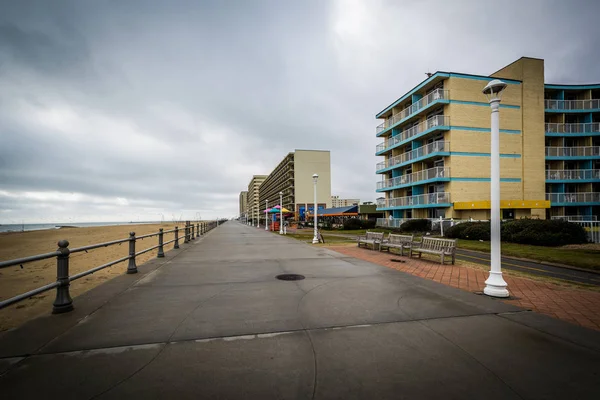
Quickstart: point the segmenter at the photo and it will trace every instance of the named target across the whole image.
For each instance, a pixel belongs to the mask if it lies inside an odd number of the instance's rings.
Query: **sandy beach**
[[[50,230],[0,233],[0,260],[2,261],[55,251],[59,240],[66,239],[72,248],[120,239],[129,238],[129,232],[133,231],[140,235],[156,232],[161,228],[168,230],[175,227],[175,223],[165,223],[161,224],[148,224],[78,228],[65,228]],[[0,299],[6,299],[55,281],[56,277],[56,258],[24,264],[22,268],[18,266],[0,269]],[[55,290],[51,290],[1,310],[0,311],[0,331],[13,328],[39,315],[50,313],[55,296]],[[70,275],[75,274],[123,257],[128,254],[128,242],[82,253],[73,254],[70,258]],[[79,295],[112,278],[125,273],[127,262],[125,261],[87,276],[71,283],[70,291],[73,298]],[[158,243],[157,236],[137,241],[137,251],[154,246]],[[156,257],[156,250],[137,256],[136,260],[138,267],[147,261]],[[165,242],[174,238],[173,233],[164,236]],[[173,243],[164,247],[165,252],[173,248]],[[179,243],[183,243],[181,230]],[[183,223],[176,224],[181,228]]]

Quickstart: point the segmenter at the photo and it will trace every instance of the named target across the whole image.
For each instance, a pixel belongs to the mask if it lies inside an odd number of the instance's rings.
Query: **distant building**
[[[360,203],[360,199],[340,199],[339,196],[331,196],[331,202],[332,208],[342,207],[346,207],[350,206],[357,205]]]
[[[246,191],[241,191],[239,197],[239,214],[240,218],[244,218],[246,216],[247,212],[247,200],[248,192]]]
[[[330,152],[318,150],[296,150],[286,155],[283,159],[264,180],[260,186],[258,203],[260,219],[264,219],[264,212],[267,200],[269,208],[280,203],[279,193],[282,192],[282,206],[295,214],[295,219],[303,220],[307,210],[314,210],[314,188],[312,175],[316,173],[319,177],[317,183],[318,209],[323,209],[331,207],[331,185]]]
[[[248,186],[247,199],[247,206],[248,220],[252,222],[255,226],[257,224],[260,218],[259,197],[259,187],[267,177],[267,175],[254,175],[251,180]]]

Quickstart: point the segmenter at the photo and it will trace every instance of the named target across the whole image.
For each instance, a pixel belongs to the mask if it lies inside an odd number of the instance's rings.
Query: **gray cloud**
[[[449,70],[488,74],[524,55],[545,58],[547,82],[598,82],[597,53],[600,30],[594,20],[600,9],[595,1],[507,1],[495,9],[490,1],[321,1],[297,2],[265,1],[94,1],[26,1],[2,3],[0,19],[0,224],[24,220],[64,221],[71,220],[157,219],[156,215],[194,217],[197,211],[205,217],[236,215],[239,190],[244,190],[252,174],[267,173],[290,151],[296,148],[330,149],[332,153],[332,193],[347,197],[375,200],[375,150],[374,115],[421,80],[428,71]]]

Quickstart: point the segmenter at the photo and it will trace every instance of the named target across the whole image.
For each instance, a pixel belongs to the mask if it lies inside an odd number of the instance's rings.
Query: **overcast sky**
[[[522,56],[545,58],[547,83],[600,83],[599,1],[506,1],[411,0],[267,1],[125,1],[0,0],[0,223],[91,221],[142,221],[179,218],[233,216],[238,213],[238,192],[245,190],[252,174],[268,174],[288,152],[297,148],[331,150],[332,194],[369,201],[375,200],[376,162],[375,114],[425,78],[425,73],[439,70],[489,74]]]

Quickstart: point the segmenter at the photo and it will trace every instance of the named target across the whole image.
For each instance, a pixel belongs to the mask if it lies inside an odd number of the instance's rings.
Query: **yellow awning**
[[[550,208],[550,200],[500,200],[500,209],[541,209]],[[454,209],[457,210],[486,209],[491,209],[491,201],[473,201],[471,202],[454,202]]]

